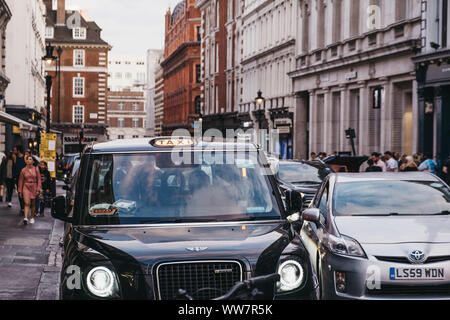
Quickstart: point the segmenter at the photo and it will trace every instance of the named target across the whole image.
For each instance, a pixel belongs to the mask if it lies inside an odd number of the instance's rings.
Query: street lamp
[[[255,98],[256,105],[257,104],[259,106],[260,106],[265,102],[265,98],[262,95],[262,93],[260,89],[257,94],[259,95]]]
[[[50,96],[52,84],[52,77],[48,74],[45,78],[46,82],[47,98],[47,104],[46,108],[47,112],[47,118],[46,125],[47,133],[50,133],[51,126],[50,113],[50,100],[51,96]],[[53,55],[53,49],[54,49],[50,44],[46,46],[46,55],[41,59],[46,62],[49,67],[57,58]]]
[[[61,121],[60,116],[60,101],[61,95],[60,97],[61,83],[61,56],[63,49],[60,47],[57,48],[58,62],[57,68],[58,84],[58,125]]]

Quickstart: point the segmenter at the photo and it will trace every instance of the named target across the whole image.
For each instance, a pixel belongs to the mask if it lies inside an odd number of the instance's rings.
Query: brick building
[[[212,0],[197,0],[196,5],[201,11],[202,22],[202,40],[201,47],[202,75],[203,85],[202,89],[203,97],[202,101],[203,127],[204,131],[210,128],[220,129],[225,135],[225,129],[236,129],[241,126],[241,122],[238,116],[237,107],[239,103],[237,99],[238,87],[236,81],[236,71],[239,64],[236,58],[236,48],[238,36],[236,32],[236,17],[239,13],[239,2],[230,0],[226,1]]]
[[[63,133],[63,153],[79,152],[79,143],[77,138],[83,123],[86,142],[106,140],[107,96],[108,53],[111,49],[110,45],[101,38],[101,29],[96,23],[85,18],[78,12],[65,10],[65,0],[50,1],[46,0],[47,12],[46,43],[56,47],[54,54],[60,58],[47,67],[47,74],[53,77],[53,83],[51,97],[51,110],[52,128]],[[58,61],[60,65],[60,80],[57,75]],[[59,55],[58,49],[61,49],[61,55]]]
[[[174,9],[172,13],[169,9],[166,14],[165,31],[165,41],[164,60],[162,64],[164,75],[164,98],[163,135],[170,135],[176,129],[187,129],[193,132],[192,124],[199,115],[200,111],[201,88],[200,65],[200,27],[201,23],[200,12],[195,6],[195,0],[182,0]]]
[[[117,92],[109,91],[108,112],[108,122],[109,126],[108,131],[109,139],[121,139],[142,138],[145,136],[146,102],[144,91],[125,91]]]

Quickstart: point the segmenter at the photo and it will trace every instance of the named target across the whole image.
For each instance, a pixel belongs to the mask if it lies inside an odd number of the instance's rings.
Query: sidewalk
[[[13,207],[9,209],[6,202],[0,202],[0,300],[53,300],[58,299],[59,280],[61,265],[61,253],[59,245],[59,241],[63,233],[64,223],[53,219],[50,214],[50,209],[46,207],[45,217],[37,217],[34,225],[23,226],[23,217],[19,215],[20,207],[16,192],[13,197]],[[57,181],[57,194],[62,194],[61,183]]]

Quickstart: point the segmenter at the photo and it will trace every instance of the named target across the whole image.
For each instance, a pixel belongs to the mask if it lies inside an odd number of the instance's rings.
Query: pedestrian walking
[[[314,152],[313,151],[310,155],[310,161],[313,161],[317,159],[317,154]]]
[[[413,172],[418,171],[418,168],[412,156],[407,156],[406,159],[406,163],[402,164],[400,168],[400,171],[403,172]]]
[[[7,154],[6,161],[5,169],[6,173],[5,173],[6,195],[6,202],[8,202],[8,207],[12,207],[12,196],[14,191],[15,183],[13,169],[14,164],[15,160],[15,156],[10,150]]]
[[[42,189],[42,191],[40,195],[36,200],[36,209],[37,213],[36,216],[39,217],[44,217],[45,215],[44,213],[46,205],[51,201],[51,177],[47,167],[47,163],[45,161],[41,161],[39,164],[39,171],[41,179]]]
[[[386,163],[386,171],[389,172],[398,172],[398,161],[394,159],[392,152],[388,151],[386,151],[384,155],[385,155]]]
[[[422,162],[418,168],[419,171],[433,173],[431,174],[437,175],[437,165],[435,161],[432,158],[431,154],[426,154],[424,157],[424,161]]]
[[[6,156],[3,156],[1,160],[0,169],[0,202],[3,202],[4,193],[5,189],[6,177]]]
[[[26,158],[26,166],[21,172],[19,178],[19,186],[18,188],[19,196],[24,199],[24,219],[23,221],[24,225],[28,225],[28,220],[29,212],[31,218],[29,222],[32,224],[36,223],[34,219],[36,211],[36,198],[40,195],[42,188],[41,180],[41,176],[38,168],[33,165],[33,157],[29,155]]]
[[[374,163],[374,166],[377,166],[381,168],[382,170],[382,172],[386,172],[387,170],[386,164],[384,162],[381,158],[381,154],[377,152],[373,152],[371,158]]]
[[[20,175],[22,171],[26,166],[26,164],[24,158],[23,150],[22,146],[17,146],[12,149],[14,150],[13,151],[15,156],[15,161],[13,166],[13,170],[14,182],[17,189],[18,190],[19,190],[18,185]],[[24,214],[24,202],[23,198],[19,195],[19,200],[21,211],[20,209],[20,214]]]

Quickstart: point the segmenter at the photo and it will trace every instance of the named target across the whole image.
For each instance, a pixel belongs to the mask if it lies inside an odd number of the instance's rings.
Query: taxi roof
[[[154,142],[158,140],[179,140],[180,138],[162,137],[155,138],[125,139],[114,140],[106,142],[93,144],[86,148],[85,153],[117,153],[140,152],[165,152],[173,150],[173,147],[159,147],[154,145]],[[183,147],[183,151],[191,150],[194,151],[208,150],[227,151],[257,151],[258,147],[254,143],[239,142],[223,141],[207,142],[198,140],[191,138],[181,138],[183,140],[190,139],[195,141],[195,145],[191,146]]]

